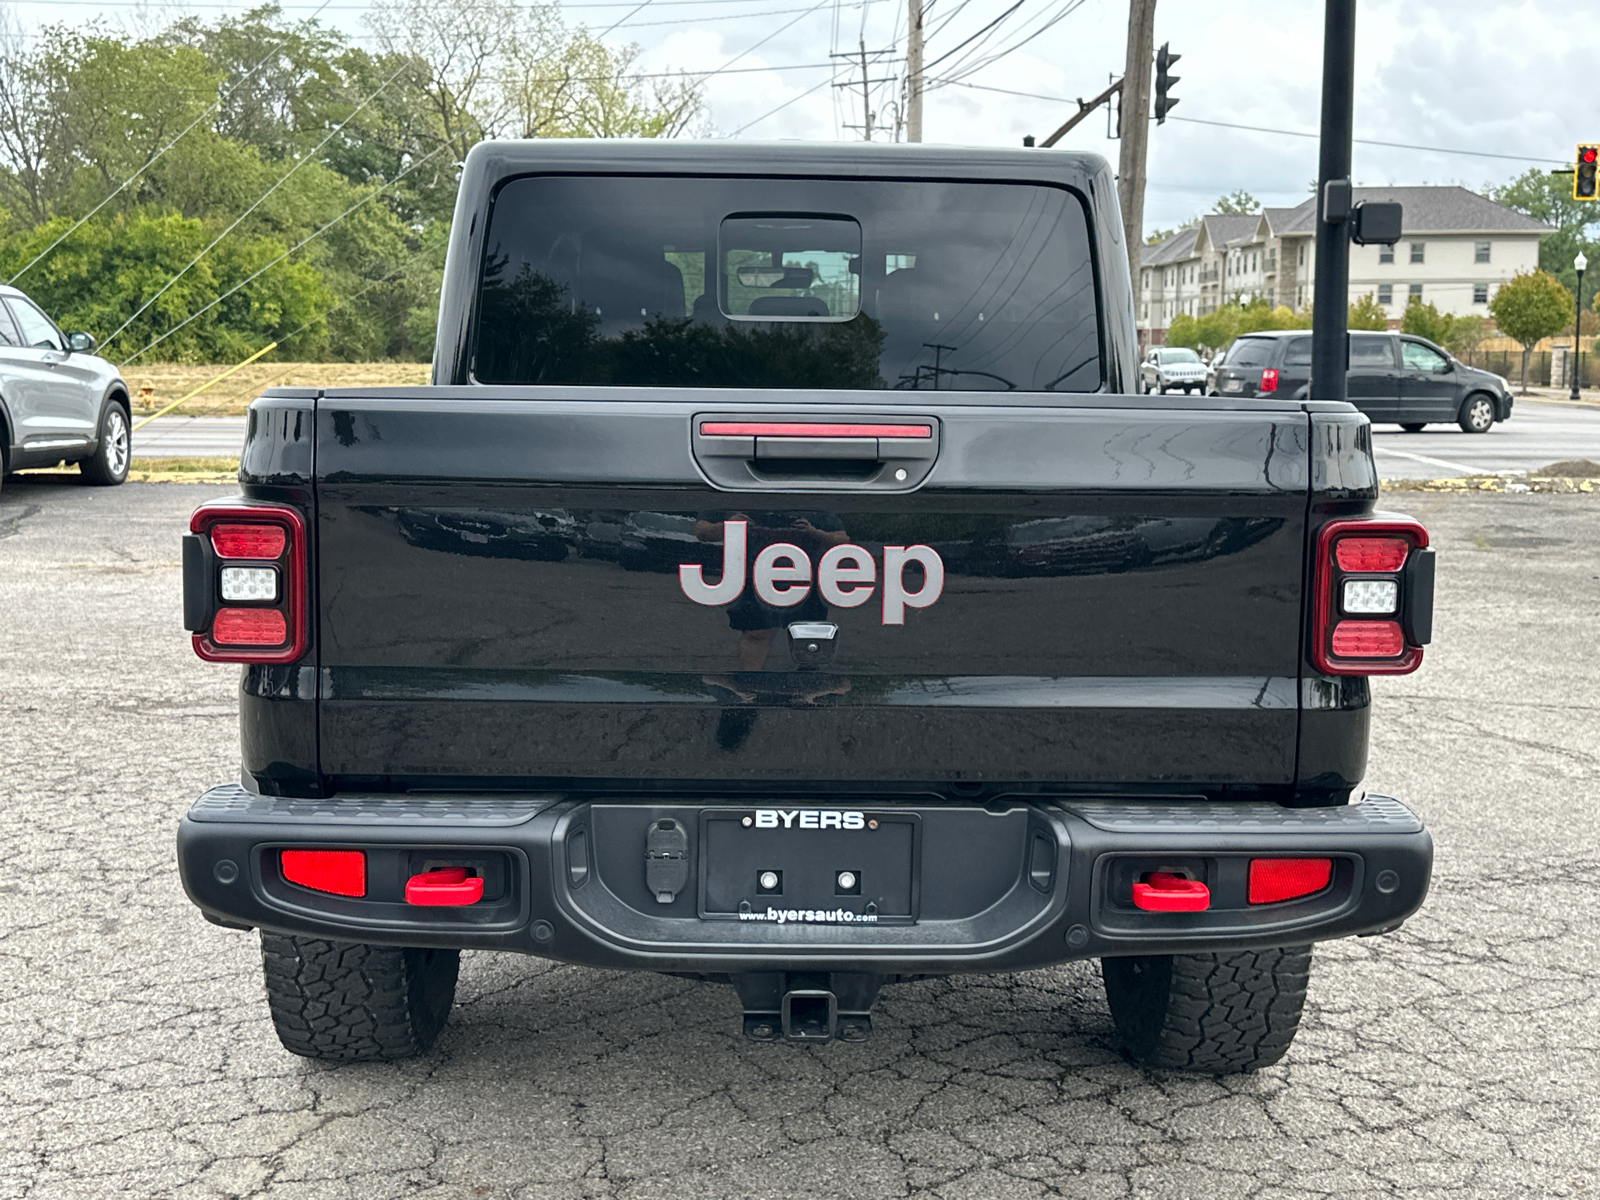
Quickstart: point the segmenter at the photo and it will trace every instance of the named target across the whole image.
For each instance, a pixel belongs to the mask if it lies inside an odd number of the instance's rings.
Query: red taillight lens
[[[1250,905],[1269,904],[1310,895],[1326,888],[1331,880],[1333,860],[1325,858],[1281,858],[1277,859],[1254,859],[1250,861],[1248,883],[1248,901]]]
[[[1274,368],[1267,368],[1262,371],[1258,392],[1265,394],[1274,392],[1278,389],[1279,375],[1278,370]]]
[[[281,525],[228,523],[213,526],[210,533],[213,548],[219,557],[265,560],[277,560],[282,554],[287,542],[287,532]]]
[[[1310,657],[1316,669],[1331,675],[1405,674],[1417,669],[1431,634],[1433,561],[1426,529],[1410,518],[1380,516],[1334,520],[1324,525],[1317,538]]]
[[[298,509],[279,504],[236,502],[204,505],[193,513],[185,553],[185,618],[196,654],[205,661],[271,664],[294,663],[305,654],[308,639],[306,529]],[[241,567],[241,560],[272,566]]]
[[[363,897],[366,891],[365,854],[361,850],[295,849],[281,851],[280,867],[284,880],[317,891],[349,897]]]
[[[1405,539],[1397,537],[1344,537],[1335,542],[1335,559],[1340,570],[1351,572],[1394,572],[1401,569],[1410,551],[1410,543]]]
[[[1392,621],[1376,621],[1344,620],[1334,627],[1331,639],[1331,647],[1334,655],[1345,658],[1383,658],[1400,656],[1405,648],[1403,633],[1399,624]]]
[[[222,608],[216,613],[211,630],[211,640],[219,646],[281,646],[287,639],[287,625],[283,614],[275,609],[247,608]]]

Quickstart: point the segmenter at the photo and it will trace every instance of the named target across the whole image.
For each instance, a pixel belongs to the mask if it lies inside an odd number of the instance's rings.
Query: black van
[[[1432,342],[1413,335],[1383,332],[1351,331],[1347,398],[1375,423],[1392,422],[1413,433],[1429,423],[1455,422],[1468,433],[1482,433],[1510,417],[1513,400],[1508,382],[1501,376],[1465,365]],[[1281,330],[1247,334],[1236,339],[1215,364],[1215,395],[1301,399],[1308,389],[1313,345],[1309,330]]]

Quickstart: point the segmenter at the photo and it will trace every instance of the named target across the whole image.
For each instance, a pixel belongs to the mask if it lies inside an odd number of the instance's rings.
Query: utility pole
[[[1142,232],[1153,48],[1153,29],[1156,0],[1130,0],[1127,54],[1121,89],[1121,140],[1118,189],[1131,275],[1137,289],[1141,264]]]
[[[923,84],[923,37],[924,33],[923,0],[908,0],[907,95],[907,141],[919,144],[922,140]]]
[[[860,52],[862,75],[862,92],[864,116],[864,140],[871,142],[873,129],[870,105],[868,70],[867,56],[863,38],[860,42]]]
[[[1350,217],[1356,0],[1326,0],[1315,254],[1313,353],[1309,396],[1316,400],[1347,400]]]

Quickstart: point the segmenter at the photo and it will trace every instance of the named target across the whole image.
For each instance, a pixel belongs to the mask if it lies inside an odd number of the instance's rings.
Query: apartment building
[[[1444,313],[1488,315],[1488,300],[1503,281],[1537,267],[1539,240],[1554,231],[1548,226],[1459,186],[1355,188],[1355,200],[1398,200],[1404,211],[1404,235],[1395,247],[1351,247],[1350,299],[1371,293],[1396,327],[1411,296],[1418,296]],[[1315,202],[1310,199],[1292,208],[1269,208],[1249,216],[1210,214],[1158,245],[1146,247],[1139,280],[1137,314],[1142,343],[1162,343],[1173,315],[1204,316],[1225,304],[1247,303],[1256,298],[1297,310],[1312,302],[1314,282]]]

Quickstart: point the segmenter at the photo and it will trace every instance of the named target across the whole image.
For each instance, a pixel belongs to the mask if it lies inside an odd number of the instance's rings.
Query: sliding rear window
[[[520,178],[501,186],[493,203],[476,310],[473,376],[480,383],[744,388],[1095,391],[1103,381],[1095,289],[1084,206],[1070,190],[1026,184],[605,176]]]

